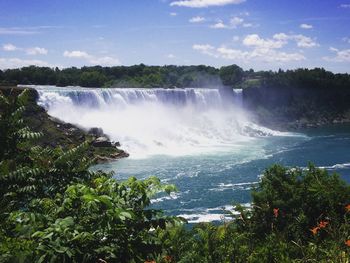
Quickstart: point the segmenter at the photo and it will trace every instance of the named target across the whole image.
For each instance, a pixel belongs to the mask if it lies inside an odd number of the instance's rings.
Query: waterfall
[[[233,101],[236,106],[240,108],[242,108],[243,104],[243,96],[242,89],[233,89],[234,98]]]
[[[223,98],[219,89],[190,88],[186,89],[165,89],[157,88],[153,89],[119,88],[112,89],[102,88],[63,87],[47,86],[31,86],[38,91],[39,95],[38,103],[47,109],[49,114],[64,121],[78,125],[87,129],[93,127],[100,127],[113,141],[118,141],[122,144],[122,148],[129,152],[132,158],[140,158],[150,155],[166,154],[178,156],[209,153],[226,150],[253,139],[257,135],[273,135],[277,133],[249,122],[245,112],[241,109],[242,101],[241,91],[234,89],[232,100]]]
[[[39,93],[39,104],[47,108],[60,101],[67,102],[67,99],[76,106],[99,108],[107,106],[124,107],[128,105],[132,105],[150,103],[156,103],[177,106],[186,106],[190,105],[199,108],[216,108],[222,106],[222,99],[218,89],[196,89],[192,88],[184,89],[163,89],[159,88],[149,89],[122,88],[108,89],[107,88],[95,89],[76,87],[68,87],[60,88],[53,86],[35,86],[35,87]]]

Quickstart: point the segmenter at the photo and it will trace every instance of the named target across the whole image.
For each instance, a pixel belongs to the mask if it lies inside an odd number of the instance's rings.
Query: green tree
[[[228,66],[224,66],[220,68],[219,73],[221,79],[223,84],[228,86],[232,86],[232,87],[236,84],[242,81],[244,72],[243,69],[236,65],[232,65]]]
[[[106,81],[107,80],[105,76],[100,73],[96,71],[91,71],[93,72],[83,72],[80,77],[80,85],[84,87],[102,87]]]

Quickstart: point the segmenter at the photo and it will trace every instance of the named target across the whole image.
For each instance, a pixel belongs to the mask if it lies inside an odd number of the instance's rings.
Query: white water
[[[32,86],[38,90],[40,96],[39,103],[47,109],[49,114],[67,122],[77,124],[84,128],[99,127],[114,141],[119,141],[124,149],[131,154],[130,158],[141,158],[153,155],[168,155],[179,156],[218,152],[226,152],[239,149],[248,142],[252,142],[256,136],[281,135],[281,133],[261,127],[249,122],[247,116],[241,108],[241,92],[239,91],[231,98],[224,100],[221,95],[219,89],[95,89],[76,87],[61,88],[52,86]]]

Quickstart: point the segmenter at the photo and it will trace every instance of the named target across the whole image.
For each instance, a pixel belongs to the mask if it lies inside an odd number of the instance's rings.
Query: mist
[[[130,153],[130,158],[144,158],[151,155],[166,155],[179,156],[201,154],[207,154],[231,150],[259,136],[276,135],[277,132],[256,125],[250,122],[248,117],[241,106],[241,92],[232,92],[232,97],[224,96],[220,89],[86,89],[78,87],[61,88],[42,86],[37,88],[40,96],[39,103],[47,109],[49,114],[66,122],[76,124],[86,129],[93,127],[100,127],[112,140],[120,142],[123,149]]]

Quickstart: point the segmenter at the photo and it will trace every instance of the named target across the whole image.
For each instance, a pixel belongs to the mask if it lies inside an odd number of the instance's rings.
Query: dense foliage
[[[32,66],[19,69],[10,69],[3,71],[0,70],[0,85],[34,84],[43,85],[55,85],[59,86],[78,85],[88,87],[149,87],[197,87],[220,84],[217,68],[202,65],[198,66],[148,66],[141,64],[128,67],[124,66],[108,67],[104,67],[98,66],[77,68],[73,67],[64,69]]]
[[[6,97],[0,94],[0,133],[1,137],[0,168],[0,262],[141,262],[160,253],[162,247],[156,234],[159,228],[165,229],[168,224],[178,222],[175,218],[164,216],[161,211],[146,208],[150,203],[150,198],[160,191],[170,192],[176,189],[170,185],[161,185],[159,179],[152,177],[142,182],[132,178],[124,182],[118,182],[109,174],[101,172],[92,172],[87,169],[93,160],[86,158],[84,153],[88,142],[64,152],[61,148],[42,148],[32,143],[43,134],[31,132],[30,127],[26,127],[21,115],[25,108],[29,91],[26,90],[18,96]]]
[[[147,66],[141,63],[140,65],[107,67],[97,66],[78,68],[74,67],[61,69],[55,68],[31,66],[15,69],[0,70],[0,85],[12,85],[23,84],[46,85],[69,86],[78,85],[88,87],[172,87],[194,87],[220,85],[221,84],[237,88],[258,87],[283,88],[287,89],[291,88],[310,89],[330,89],[334,90],[341,89],[349,89],[350,81],[350,74],[335,74],[326,70],[321,68],[288,70],[286,71],[280,70],[276,72],[270,71],[259,71],[255,72],[251,69],[246,71],[236,65],[224,66],[219,69],[212,67],[203,65],[193,66],[176,66],[172,65],[160,66]]]

